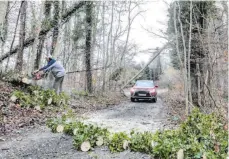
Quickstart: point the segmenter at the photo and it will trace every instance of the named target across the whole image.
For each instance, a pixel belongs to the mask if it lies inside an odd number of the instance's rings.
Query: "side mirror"
[[[157,84],[155,87],[158,88]]]

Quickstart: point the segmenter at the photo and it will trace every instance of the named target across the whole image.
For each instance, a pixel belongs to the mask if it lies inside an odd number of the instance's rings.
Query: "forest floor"
[[[39,158],[43,159],[60,158],[66,159],[70,158],[83,159],[147,159],[151,158],[149,155],[127,151],[111,154],[107,147],[103,147],[97,148],[89,152],[81,152],[74,149],[72,142],[73,141],[72,137],[62,134],[55,134],[50,131],[43,123],[39,124],[34,123],[31,127],[26,126],[19,129],[1,137],[0,138],[0,159],[19,159],[23,158],[30,159],[35,159]],[[100,126],[107,127],[111,131],[117,132],[120,131],[125,131],[129,132],[132,128],[139,131],[150,131],[154,132],[157,130],[161,130],[169,128],[167,108],[161,99],[159,97],[157,103],[143,102],[144,101],[132,103],[127,98],[121,102],[121,103],[101,109],[86,111],[79,116],[87,123],[95,123]],[[163,90],[159,90],[159,94],[165,91]]]

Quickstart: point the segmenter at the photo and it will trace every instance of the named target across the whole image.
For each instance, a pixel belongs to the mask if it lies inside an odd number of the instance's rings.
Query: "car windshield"
[[[154,87],[154,85],[153,81],[137,81],[135,85],[135,86],[140,87]]]

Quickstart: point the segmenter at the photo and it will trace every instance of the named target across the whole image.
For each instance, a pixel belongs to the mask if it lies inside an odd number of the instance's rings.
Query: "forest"
[[[119,158],[124,158],[120,152],[130,150],[129,157],[139,158],[134,152],[140,152],[160,159],[169,158],[224,158],[228,156],[228,19],[228,1],[151,1],[58,1],[29,1],[24,0],[20,1],[0,1],[0,121],[0,141],[9,142],[6,137],[16,130],[31,126],[31,121],[39,123],[40,127],[51,128],[52,132],[73,136],[73,145],[77,150],[86,151],[91,151],[94,147],[103,145],[108,147],[109,151],[119,153]],[[140,102],[130,102],[130,90],[138,80],[153,80],[158,87],[158,103]],[[154,124],[152,128],[146,124],[141,124],[137,129],[148,130],[141,133],[132,130],[130,134],[124,132],[115,132],[112,137],[112,130],[91,125],[94,113],[98,113],[101,119],[94,118],[99,126],[109,121],[108,128],[118,126],[106,116],[113,116],[115,111],[125,115],[116,121],[120,121],[121,127],[126,124],[127,132],[142,120]],[[47,65],[47,57],[51,62],[51,58],[66,71],[60,86],[64,93],[56,94],[52,89],[59,78],[50,72],[56,69],[45,72],[43,66]],[[13,154],[22,158],[23,154],[10,149],[9,154],[0,146],[0,157],[7,158]],[[42,78],[37,81],[33,78],[36,71],[42,73]],[[154,117],[141,118],[150,112]],[[33,159],[40,155],[31,151]],[[131,124],[124,123],[127,121],[134,122]],[[99,158],[104,155],[98,152]],[[157,120],[162,124],[156,125]],[[39,130],[34,127],[30,130]],[[110,112],[110,107],[115,110]],[[50,133],[49,139],[54,134]],[[164,128],[160,128],[164,123]],[[42,144],[37,142],[37,146]],[[163,6],[163,10],[159,7]]]

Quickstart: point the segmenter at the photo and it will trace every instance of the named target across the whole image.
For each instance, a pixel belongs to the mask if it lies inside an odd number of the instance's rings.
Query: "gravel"
[[[53,159],[51,158],[60,159],[150,159],[151,157],[145,154],[126,151],[119,153],[110,153],[107,147],[102,147],[96,148],[89,152],[82,152],[78,151],[74,148],[72,143],[73,141],[72,137],[62,134],[55,134],[50,131],[47,127],[43,126],[36,126],[32,129],[22,129],[15,135],[5,136],[1,137],[0,144],[0,159]],[[166,128],[166,108],[163,104],[162,100],[159,97],[157,103],[143,102],[134,102],[127,101],[115,106],[109,107],[109,108],[85,114],[83,115],[85,123],[94,123],[100,126],[105,127],[114,132],[123,131],[129,132],[133,129],[140,131],[149,131],[154,132]]]

